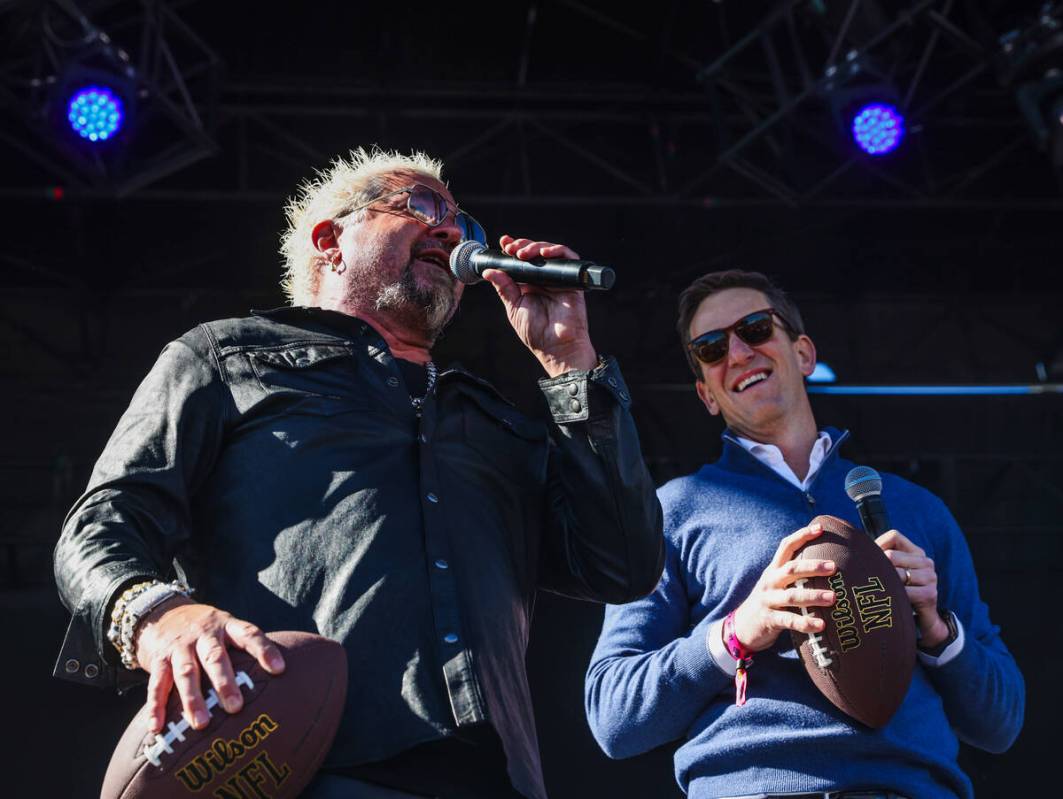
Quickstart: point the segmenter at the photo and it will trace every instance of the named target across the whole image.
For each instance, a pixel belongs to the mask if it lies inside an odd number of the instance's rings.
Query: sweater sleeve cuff
[[[680,640],[675,660],[676,669],[699,684],[708,687],[713,687],[718,679],[721,686],[736,673],[736,665],[723,647],[721,635],[722,620],[712,620],[707,617],[697,624],[688,636]],[[713,648],[712,640],[719,642],[722,658]],[[719,685],[712,690],[718,690]]]
[[[677,647],[674,651],[672,666],[674,678],[705,688],[713,693],[719,688],[714,686],[717,680],[723,685],[726,681],[726,675],[719,668],[706,643],[707,630],[713,625],[707,617],[697,624],[690,633],[677,641]]]
[[[957,630],[957,638],[943,650],[939,655],[935,656],[930,655],[917,649],[917,654],[918,658],[923,665],[932,668],[939,668],[945,665],[957,657],[962,651],[964,647],[965,637],[964,629],[962,624],[955,614],[951,614]]]

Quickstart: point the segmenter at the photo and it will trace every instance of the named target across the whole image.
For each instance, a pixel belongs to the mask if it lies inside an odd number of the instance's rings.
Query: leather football
[[[211,717],[207,727],[197,732],[184,719],[176,689],[170,693],[163,730],[159,735],[149,735],[146,711],[142,707],[125,731],[112,756],[101,791],[101,799],[262,799],[285,799],[297,797],[315,775],[330,748],[342,715],[347,685],[346,653],[340,644],[316,635],[302,632],[277,632],[268,634],[285,658],[285,672],[274,677],[264,670],[251,655],[239,649],[228,650],[245,701],[241,711],[231,715],[221,707],[207,679],[203,677],[203,689]]]
[[[905,588],[894,567],[870,536],[835,517],[824,515],[812,520],[822,525],[822,534],[801,548],[794,557],[831,560],[836,563],[836,574],[799,580],[797,584],[818,590],[832,590],[836,597],[834,606],[805,608],[801,611],[825,620],[824,631],[814,635],[791,632],[794,644],[809,676],[822,694],[847,715],[872,728],[880,728],[886,724],[903,701],[908,689],[916,660],[915,624]]]

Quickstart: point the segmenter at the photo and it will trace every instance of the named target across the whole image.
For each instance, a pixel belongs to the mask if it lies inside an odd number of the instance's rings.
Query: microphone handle
[[[857,504],[862,524],[866,533],[874,539],[891,529],[888,513],[881,496],[873,494],[860,499]]]
[[[884,503],[880,494],[873,494],[864,497],[856,503],[865,532],[873,539],[892,528]],[[917,640],[922,637],[916,625],[916,636]],[[913,618],[918,615],[913,607],[912,612]]]
[[[599,266],[590,261],[573,259],[546,259],[539,256],[527,261],[485,250],[475,254],[472,263],[478,275],[491,268],[500,269],[518,282],[551,287],[608,290],[615,282],[615,274],[611,268]]]

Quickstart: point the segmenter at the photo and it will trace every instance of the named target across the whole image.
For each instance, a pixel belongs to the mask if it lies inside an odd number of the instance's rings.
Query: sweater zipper
[[[850,436],[847,430],[841,432],[836,441],[832,441],[832,445],[824,457],[807,488],[796,487],[798,491],[802,493],[804,500],[810,511],[814,510],[816,501],[812,491],[828,463],[836,454],[841,444]],[[792,488],[795,486],[758,459],[729,434],[725,433],[722,437],[731,442],[762,468]]]

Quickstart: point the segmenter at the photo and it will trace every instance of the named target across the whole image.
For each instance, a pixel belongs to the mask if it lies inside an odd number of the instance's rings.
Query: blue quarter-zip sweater
[[[747,704],[736,707],[734,681],[717,666],[706,645],[708,627],[738,606],[749,594],[783,538],[822,513],[837,516],[860,528],[858,512],[842,486],[851,464],[837,455],[846,434],[828,429],[834,444],[807,493],[795,487],[758,461],[726,433],[721,460],[663,486],[658,493],[664,511],[667,546],[665,572],[653,594],[629,604],[607,607],[603,629],[587,674],[585,700],[590,728],[607,755],[616,758],[631,756],[677,739],[686,739],[675,755],[676,780],[691,799],[884,787],[916,799],[973,797],[971,782],[957,765],[958,739],[994,753],[1009,748],[1020,730],[1024,711],[1024,683],[1016,663],[1001,640],[979,593],[970,551],[953,516],[935,495],[893,474],[883,474],[883,494],[893,526],[926,551],[935,563],[939,584],[939,606],[952,610],[964,628],[965,642],[959,656],[940,667],[917,664],[905,702],[884,729],[872,730],[847,717],[820,695],[802,667],[787,633],[781,635],[773,648],[757,654],[749,673]]]

